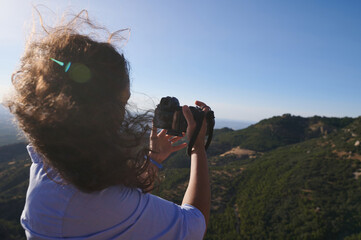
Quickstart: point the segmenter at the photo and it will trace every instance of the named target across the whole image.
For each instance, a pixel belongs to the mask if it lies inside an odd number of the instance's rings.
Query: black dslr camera
[[[182,136],[182,132],[186,132],[187,126],[187,122],[183,114],[182,109],[177,98],[173,97],[165,97],[161,99],[160,105],[158,103],[156,110],[155,108],[154,123],[155,127],[165,129],[167,130],[167,134],[172,135],[178,136]],[[195,120],[198,119],[203,119],[204,115],[202,114],[202,110],[198,107],[189,107],[193,115]]]
[[[186,131],[188,125],[186,120],[183,114],[182,109],[177,98],[167,96],[169,97],[163,97],[160,102],[156,107],[153,121],[154,126],[158,128],[166,129],[168,135],[182,136],[182,133]],[[206,148],[207,149],[212,137],[214,125],[215,124],[214,115],[213,111],[208,111],[206,115],[204,111],[199,107],[193,107],[189,107],[194,118],[197,124],[194,134],[191,138],[190,143],[187,147],[190,147],[191,143],[195,141],[201,127],[204,117],[206,117],[207,125],[207,132],[208,138]]]

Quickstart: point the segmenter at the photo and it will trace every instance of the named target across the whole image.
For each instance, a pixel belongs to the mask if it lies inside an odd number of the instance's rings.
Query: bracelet
[[[156,166],[160,169],[163,168],[162,164],[159,163],[149,157],[150,162]]]

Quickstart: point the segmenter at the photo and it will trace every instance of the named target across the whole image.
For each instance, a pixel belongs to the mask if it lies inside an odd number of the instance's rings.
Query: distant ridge
[[[255,122],[246,121],[236,120],[224,119],[220,119],[216,118],[215,128],[218,129],[226,127],[235,130],[243,129],[255,123]]]
[[[18,135],[19,132],[17,128],[12,121],[13,117],[6,108],[1,105],[0,106],[0,146],[21,142],[26,140],[25,139],[20,137],[20,135]]]
[[[227,144],[256,151],[268,151],[278,147],[296,143],[309,139],[318,137],[332,133],[352,123],[355,119],[350,117],[338,118],[332,117],[332,118],[316,116],[306,118],[289,114],[285,114],[281,116],[275,116],[271,118],[262,120],[259,122],[244,129],[238,130],[231,133],[226,132],[215,135],[214,142],[220,141]]]

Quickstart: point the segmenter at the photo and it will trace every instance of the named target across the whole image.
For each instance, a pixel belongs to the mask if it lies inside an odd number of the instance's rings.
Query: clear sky
[[[32,5],[42,3],[60,15],[66,9],[71,9],[76,12],[86,8],[89,12],[89,16],[112,31],[124,28],[131,28],[131,37],[123,50],[131,65],[132,93],[131,100],[140,106],[149,107],[152,99],[156,103],[164,96],[176,96],[182,104],[193,105],[194,100],[199,99],[211,106],[218,118],[252,121],[256,121],[285,113],[306,116],[318,115],[325,116],[361,116],[361,1],[355,0],[341,1],[325,0],[321,1],[255,0],[244,1],[240,0],[134,0],[112,1],[40,1],[0,0],[0,97],[10,85],[10,77],[18,62],[24,48],[25,39],[32,17]]]

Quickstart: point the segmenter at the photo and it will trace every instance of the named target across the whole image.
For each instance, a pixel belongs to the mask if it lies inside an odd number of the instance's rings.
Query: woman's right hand
[[[188,141],[191,138],[196,128],[196,122],[193,117],[192,113],[187,105],[184,105],[182,109],[186,120],[188,125],[186,135],[187,133]],[[204,117],[201,129],[194,144],[192,151],[194,150],[198,150],[202,149],[204,150],[205,143],[204,143],[207,127],[207,125],[206,118]],[[196,101],[195,104],[200,107],[202,108],[205,113],[206,114],[210,109],[206,104],[200,101]]]

